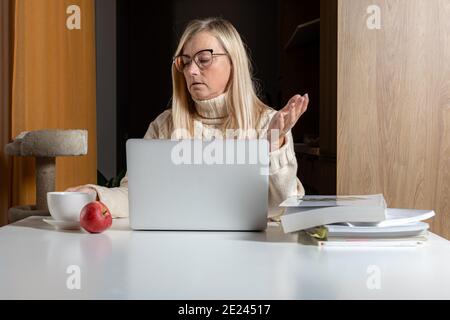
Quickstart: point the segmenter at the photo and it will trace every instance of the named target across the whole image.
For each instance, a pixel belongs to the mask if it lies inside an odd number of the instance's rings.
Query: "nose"
[[[194,61],[191,61],[191,62],[185,69],[189,76],[190,75],[198,75],[200,72],[200,70],[197,65]]]

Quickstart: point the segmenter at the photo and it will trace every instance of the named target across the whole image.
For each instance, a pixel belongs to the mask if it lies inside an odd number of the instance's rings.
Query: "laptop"
[[[216,139],[207,141],[190,139],[189,140],[129,139],[126,146],[130,227],[135,230],[205,230],[254,231],[266,229],[268,208],[269,148],[268,140]]]

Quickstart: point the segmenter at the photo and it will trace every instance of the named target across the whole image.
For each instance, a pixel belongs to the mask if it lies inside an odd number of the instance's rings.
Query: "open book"
[[[346,222],[359,223],[380,223],[386,219],[386,203],[382,194],[374,195],[346,196],[316,196],[292,197],[285,200],[280,206],[287,208],[284,214],[281,218],[281,223],[285,233],[308,229],[313,227],[330,224]]]

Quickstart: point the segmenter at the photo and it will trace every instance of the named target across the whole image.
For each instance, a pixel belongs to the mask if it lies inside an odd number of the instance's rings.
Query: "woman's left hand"
[[[285,141],[285,136],[288,131],[292,129],[300,117],[307,109],[309,102],[309,98],[307,93],[303,96],[297,94],[291,98],[284,108],[278,111],[273,117],[268,127],[267,137],[269,141],[270,147],[270,151],[274,151],[282,147]],[[276,131],[272,133],[272,130],[278,130],[278,140],[276,136]]]

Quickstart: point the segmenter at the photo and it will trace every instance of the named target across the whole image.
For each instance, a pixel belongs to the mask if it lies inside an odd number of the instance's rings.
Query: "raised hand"
[[[285,141],[285,136],[288,131],[292,129],[298,120],[301,116],[307,109],[309,102],[309,98],[307,93],[303,96],[297,94],[290,99],[286,105],[274,115],[269,124],[268,128],[267,137],[269,141],[270,145],[270,151],[274,151],[282,147]]]

